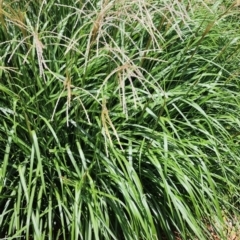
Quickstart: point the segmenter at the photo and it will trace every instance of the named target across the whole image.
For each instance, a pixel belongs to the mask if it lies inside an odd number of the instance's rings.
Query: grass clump
[[[223,239],[227,237],[226,218],[234,218],[238,215],[239,201],[239,134],[240,130],[239,87],[239,38],[236,27],[239,17],[236,6],[225,1],[218,1],[212,4],[205,1],[188,4],[183,1],[93,1],[47,1],[0,1],[1,40],[0,45],[0,114],[1,148],[0,173],[0,233],[2,238],[17,239],[175,239],[177,233],[181,239],[210,239],[213,231]]]

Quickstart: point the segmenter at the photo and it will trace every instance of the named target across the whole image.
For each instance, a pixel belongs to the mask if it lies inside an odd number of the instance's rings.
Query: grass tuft
[[[155,1],[101,0],[75,1],[69,0],[43,1],[0,1],[0,203],[0,239],[84,239],[137,239],[226,239],[237,235],[237,227],[229,224],[239,218],[239,176],[240,172],[239,151],[240,122],[239,73],[239,36],[236,30],[239,22],[238,2],[220,1]]]

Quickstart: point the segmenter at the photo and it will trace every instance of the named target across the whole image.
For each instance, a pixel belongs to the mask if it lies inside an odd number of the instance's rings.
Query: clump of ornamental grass
[[[0,157],[0,237],[10,239],[165,239],[174,239],[177,235],[184,239],[210,239],[213,233],[225,238],[229,230],[224,219],[236,218],[239,206],[239,138],[240,134],[239,83],[239,37],[236,30],[239,17],[235,5],[225,1],[186,3],[182,1],[131,1],[125,0],[43,1],[0,1],[0,115]]]

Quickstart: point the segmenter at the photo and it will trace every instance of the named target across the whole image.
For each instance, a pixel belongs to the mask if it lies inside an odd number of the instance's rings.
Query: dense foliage
[[[239,12],[237,5],[223,1],[190,1],[144,0],[87,0],[48,0],[9,1],[0,1],[0,210],[0,237],[10,239],[117,239],[174,239],[177,233],[181,239],[211,239],[210,225],[212,231],[223,239],[227,237],[226,220],[239,215],[239,198],[240,150],[239,146],[240,124],[239,65],[240,55]]]

